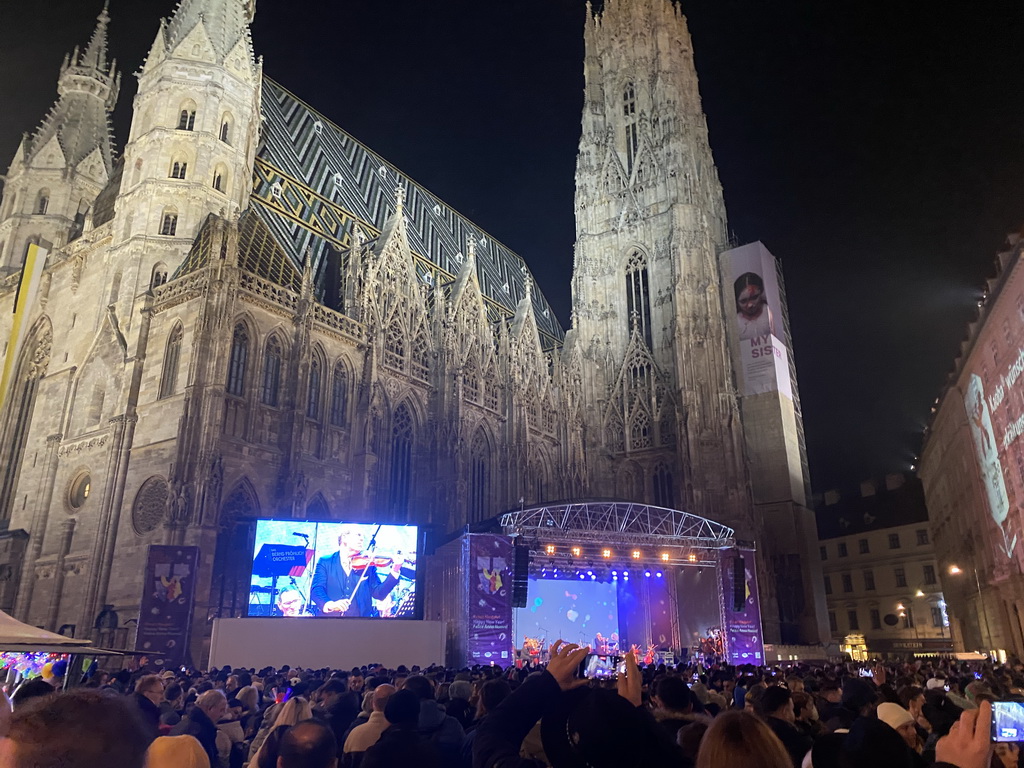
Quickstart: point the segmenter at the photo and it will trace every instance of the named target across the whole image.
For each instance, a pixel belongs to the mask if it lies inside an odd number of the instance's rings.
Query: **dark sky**
[[[725,193],[731,228],[741,242],[761,239],[784,264],[814,488],[851,487],[867,476],[909,468],[933,397],[939,393],[1006,233],[1024,226],[1024,6],[1013,0],[969,4],[720,0],[685,0],[712,145]],[[584,0],[334,0],[304,3],[259,0],[253,35],[266,72],[524,256],[562,321],[567,326],[573,238],[573,177],[581,110]],[[0,165],[6,166],[21,133],[36,126],[55,97],[55,77],[64,52],[89,39],[100,0],[54,0],[48,3],[0,3]],[[173,0],[111,0],[111,49],[128,74],[137,70]],[[115,122],[119,144],[125,140],[135,79],[126,74]]]

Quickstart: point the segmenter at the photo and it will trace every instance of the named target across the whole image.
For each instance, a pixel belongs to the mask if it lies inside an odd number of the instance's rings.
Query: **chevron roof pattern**
[[[347,248],[354,223],[358,223],[370,240],[378,235],[386,219],[396,209],[396,187],[406,187],[405,209],[410,246],[417,257],[417,272],[426,284],[452,282],[460,270],[469,236],[475,237],[478,279],[492,318],[511,318],[519,301],[526,295],[526,280],[533,280],[523,259],[274,81],[264,77],[262,92],[263,127],[256,165],[253,194],[254,208],[298,267],[311,255],[315,274],[320,275],[328,247]],[[534,286],[531,292],[536,321],[544,348],[560,345],[565,334],[542,293]]]

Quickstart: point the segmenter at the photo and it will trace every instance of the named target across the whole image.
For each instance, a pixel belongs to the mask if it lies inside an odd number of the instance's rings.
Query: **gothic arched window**
[[[47,213],[49,201],[49,190],[43,188],[38,194],[35,213],[39,215],[44,215]]]
[[[219,137],[221,142],[228,144],[231,144],[231,135],[232,119],[230,113],[225,113],[222,119]]]
[[[315,356],[311,361],[309,373],[306,408],[306,416],[312,419],[319,419],[320,415],[320,404],[322,385],[322,378],[323,368],[321,363]]]
[[[634,251],[629,257],[626,268],[627,309],[631,331],[634,320],[637,324],[648,349],[652,347],[650,297],[646,257],[638,251]]]
[[[227,393],[240,397],[244,396],[245,390],[245,382],[249,343],[249,339],[245,326],[240,323],[235,326],[230,353],[228,370]]]
[[[631,449],[640,449],[650,447],[652,443],[650,418],[647,412],[643,410],[639,410],[634,416],[631,425]]]
[[[490,452],[486,436],[479,429],[472,443],[470,463],[469,512],[469,520],[484,520],[489,506],[489,474]]]
[[[331,425],[340,427],[345,425],[346,421],[348,382],[347,370],[344,364],[340,362],[335,365],[332,383],[331,402],[329,420]]]
[[[175,394],[183,334],[183,329],[180,324],[176,324],[169,336],[166,344],[158,397],[162,399]]]
[[[173,160],[170,168],[169,177],[175,179],[183,180],[186,178],[187,168],[187,160],[181,156]]]
[[[422,327],[414,340],[411,352],[411,372],[414,377],[423,380],[427,380],[429,369],[429,357],[430,351],[429,338],[425,330]]]
[[[196,107],[194,103],[190,102],[186,102],[182,107],[179,113],[179,118],[177,128],[178,130],[191,131],[194,129],[196,114]]]
[[[153,268],[151,275],[151,288],[156,288],[166,283],[168,279],[168,267],[162,262],[158,262]]]
[[[632,82],[628,82],[623,91],[623,115],[625,130],[625,144],[627,160],[627,171],[631,171],[637,156],[639,147],[636,100],[636,88]]]
[[[160,232],[161,235],[174,236],[176,233],[176,228],[178,220],[178,215],[176,209],[170,208],[164,210],[162,217]]]
[[[659,464],[656,468],[653,475],[653,495],[654,505],[667,508],[673,508],[675,505],[675,501],[672,475],[667,466],[663,464]]]
[[[261,395],[261,402],[272,407],[279,406],[280,381],[283,353],[281,342],[276,335],[272,335],[267,342],[264,357],[262,390]]]
[[[412,416],[407,406],[403,403],[395,411],[392,421],[392,444],[389,480],[391,509],[397,516],[407,515],[411,493],[412,453],[414,433]]]
[[[222,165],[218,165],[214,171],[212,186],[214,190],[227,194],[227,169]]]

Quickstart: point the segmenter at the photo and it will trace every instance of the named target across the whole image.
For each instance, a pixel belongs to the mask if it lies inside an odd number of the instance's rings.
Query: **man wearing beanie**
[[[918,737],[913,716],[905,709],[896,703],[884,702],[878,705],[877,712],[878,719],[890,726],[900,735],[910,748],[919,753]]]

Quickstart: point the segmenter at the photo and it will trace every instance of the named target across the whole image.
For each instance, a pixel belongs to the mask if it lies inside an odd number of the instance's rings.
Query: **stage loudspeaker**
[[[530,559],[530,551],[528,546],[514,546],[514,555],[512,589],[512,607],[521,608],[527,606]]]
[[[733,576],[733,612],[743,612],[745,605],[745,558],[741,556],[737,556],[733,564],[734,575]]]

